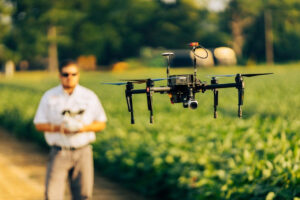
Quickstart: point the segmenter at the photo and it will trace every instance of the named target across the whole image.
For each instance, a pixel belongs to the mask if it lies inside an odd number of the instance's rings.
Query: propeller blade
[[[257,73],[255,74],[241,74],[242,76],[249,77],[258,76],[263,75],[267,75],[272,74],[274,73]]]
[[[262,75],[267,75],[272,74],[274,73],[256,73],[254,74],[241,74],[241,76],[248,77],[250,77]],[[214,78],[223,77],[234,77],[237,75],[208,75],[208,77],[216,77]]]
[[[120,80],[125,82],[111,82],[105,83],[107,82],[103,82],[100,84],[116,85],[125,85],[129,82],[138,84],[145,83],[149,80],[149,79],[122,79]],[[152,81],[159,81],[171,79],[186,79],[186,77],[171,77],[167,78],[160,78],[150,79]]]
[[[145,82],[149,79],[120,79],[121,81],[132,82]]]
[[[167,80],[169,78],[158,78],[154,79],[150,79],[153,81],[158,81]]]
[[[102,82],[101,84],[115,85],[124,85],[128,83],[125,82],[120,82],[112,83],[108,83]]]
[[[120,80],[123,81],[135,83],[139,84],[144,83],[145,83],[150,79],[122,79]],[[151,79],[150,80],[154,81],[158,81],[160,80],[152,79]]]
[[[148,81],[149,79],[121,79],[121,81],[124,81],[136,83],[144,83]],[[171,77],[167,78],[158,78],[150,79],[152,81],[159,81],[171,79],[176,79],[176,78],[180,79],[183,78],[187,78],[185,77]]]
[[[175,54],[172,52],[165,52],[160,55],[164,56],[173,56]]]
[[[130,82],[131,83],[135,83],[139,84],[144,83],[148,80],[146,78],[145,80],[143,79],[129,80],[124,80],[126,79],[120,81],[125,81],[123,82],[116,82],[108,83],[102,82],[102,84],[117,85],[125,85]]]
[[[221,78],[224,77],[233,77],[236,75],[207,75],[207,77]]]

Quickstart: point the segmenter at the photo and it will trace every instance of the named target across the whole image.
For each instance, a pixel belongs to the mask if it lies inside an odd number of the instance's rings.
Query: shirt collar
[[[79,84],[76,85],[71,95],[70,95],[64,91],[62,84],[60,84],[59,87],[60,93],[61,93],[67,96],[73,96],[77,94],[78,92],[79,94],[79,86],[80,88]]]

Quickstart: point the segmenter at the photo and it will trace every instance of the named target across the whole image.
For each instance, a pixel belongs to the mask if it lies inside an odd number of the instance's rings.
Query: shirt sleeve
[[[94,119],[95,121],[106,122],[107,120],[107,118],[105,112],[101,103],[97,96],[98,95],[94,95],[94,100],[93,105],[94,105],[93,109],[94,113]]]
[[[33,121],[34,124],[49,123],[49,120],[48,115],[49,111],[47,103],[47,95],[45,95],[42,97],[37,110]]]

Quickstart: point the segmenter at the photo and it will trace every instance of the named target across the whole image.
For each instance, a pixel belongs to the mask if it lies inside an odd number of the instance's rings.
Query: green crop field
[[[94,144],[94,154],[96,166],[102,173],[117,180],[124,182],[129,186],[146,195],[154,196],[158,199],[183,199],[187,200],[208,199],[300,199],[300,68],[299,64],[289,64],[271,67],[262,66],[252,67],[219,67],[211,69],[198,69],[198,79],[209,81],[207,75],[216,74],[255,73],[274,72],[273,75],[250,78],[245,78],[245,97],[242,120],[237,117],[237,89],[222,89],[219,93],[219,119],[213,119],[213,95],[211,91],[197,94],[196,98],[200,104],[197,110],[184,109],[181,104],[171,104],[168,95],[154,94],[154,124],[149,124],[149,113],[146,106],[146,95],[135,95],[133,99],[136,122],[135,126],[130,124],[130,115],[127,110],[125,99],[124,86],[112,86],[99,84],[106,81],[110,82],[125,78],[152,78],[165,77],[165,69],[155,68],[147,68],[135,69],[125,72],[114,73],[108,72],[83,72],[81,78],[81,84],[94,90],[100,98],[108,117],[107,129],[97,135],[97,140]],[[50,75],[44,72],[18,73],[11,79],[0,78],[0,125],[5,127],[21,138],[26,138],[45,145],[42,134],[37,132],[32,125],[32,120],[39,101],[44,91],[58,84],[57,75]],[[171,69],[171,74],[179,74],[192,73],[193,69]],[[234,78],[221,78],[220,82],[232,82]],[[157,86],[167,84],[163,81],[155,83]],[[140,84],[137,88],[145,87]]]

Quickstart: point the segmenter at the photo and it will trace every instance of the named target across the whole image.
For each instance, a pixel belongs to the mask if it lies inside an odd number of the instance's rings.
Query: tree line
[[[217,12],[211,10],[206,6],[209,1],[189,0],[123,0],[74,0],[70,1],[52,0],[0,0],[0,62],[11,60],[18,62],[25,60],[29,62],[31,66],[48,66],[54,68],[57,64],[55,60],[47,58],[76,58],[81,55],[95,55],[99,65],[107,65],[117,61],[139,56],[140,49],[144,47],[173,49],[178,48],[187,48],[186,43],[193,41],[198,41],[206,47],[211,48],[222,46],[232,47],[236,53],[240,64],[244,64],[249,61],[260,62],[283,62],[300,59],[300,53],[298,46],[300,46],[300,3],[296,0],[264,0],[260,1],[246,0],[228,0],[223,10]]]

